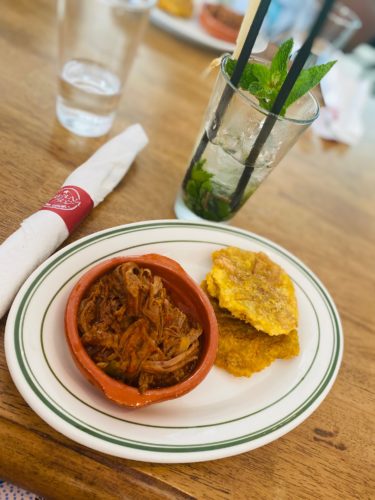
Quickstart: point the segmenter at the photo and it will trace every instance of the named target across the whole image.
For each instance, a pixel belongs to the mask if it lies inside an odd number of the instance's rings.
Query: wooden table
[[[237,456],[210,462],[175,465],[148,464],[108,456],[79,445],[52,429],[29,408],[17,391],[9,375],[2,346],[0,350],[1,387],[0,410],[0,476],[48,498],[59,499],[170,498],[235,499],[260,498],[371,498],[374,493],[374,381],[375,213],[374,124],[375,108],[373,104],[366,109],[368,126],[361,144],[352,148],[324,143],[308,132],[237,216],[232,224],[261,234],[284,246],[305,262],[321,279],[330,291],[341,314],[345,335],[345,352],[341,370],[332,391],[314,414],[295,430],[265,447]],[[55,118],[57,40],[53,4],[48,0],[2,0],[0,21],[1,76],[0,81],[0,205],[0,240],[16,230],[21,220],[39,208],[54,193],[66,176],[106,139],[86,140],[74,137],[61,128]],[[188,160],[213,81],[199,78],[214,54],[175,39],[150,26],[128,83],[112,135],[134,122],[141,122],[150,136],[150,145],[138,158],[123,182],[87,219],[75,232],[70,241],[113,225],[156,218],[174,218],[173,202]],[[1,335],[5,326],[5,317],[1,322]]]

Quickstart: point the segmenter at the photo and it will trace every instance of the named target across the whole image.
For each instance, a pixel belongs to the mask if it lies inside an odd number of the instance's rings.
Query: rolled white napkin
[[[115,188],[126,173],[137,154],[147,145],[148,139],[142,127],[138,124],[130,127],[104,145],[91,157],[83,164],[70,174],[57,194],[40,210],[23,221],[19,229],[6,239],[0,246],[0,318],[4,315],[21,285],[36,267],[42,262],[63,242],[78,223]]]
[[[363,114],[366,103],[370,95],[370,81],[363,77],[363,69],[350,57],[338,52],[332,55],[332,59],[337,59],[337,63],[328,73],[321,82],[321,90],[326,105],[320,111],[320,115],[313,125],[314,132],[324,139],[337,141],[350,145],[354,145],[358,143],[364,133]]]

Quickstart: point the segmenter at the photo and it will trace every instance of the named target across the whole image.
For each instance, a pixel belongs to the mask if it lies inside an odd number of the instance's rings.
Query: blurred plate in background
[[[194,12],[192,17],[188,19],[171,15],[164,11],[158,8],[152,9],[150,17],[152,23],[178,37],[186,40],[220,52],[233,52],[235,44],[216,38],[207,33],[199,23],[199,13],[204,0],[194,0]],[[267,47],[267,41],[262,36],[258,36],[253,52],[260,53]]]

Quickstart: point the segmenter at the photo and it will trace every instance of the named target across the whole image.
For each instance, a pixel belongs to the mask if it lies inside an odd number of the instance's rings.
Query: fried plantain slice
[[[219,328],[219,339],[218,350],[215,364],[236,376],[245,376],[250,377],[253,373],[261,371],[277,359],[289,359],[299,354],[299,344],[298,335],[296,330],[291,331],[288,335],[271,336],[257,330],[249,324],[233,317],[230,312],[220,307],[217,300],[208,294],[207,283],[203,282],[202,287],[208,296],[215,312]]]
[[[293,283],[283,269],[262,252],[257,253],[233,247],[230,247],[213,252],[213,266],[206,278],[208,291],[210,295],[217,298],[221,307],[229,310],[232,315],[250,324],[255,328],[272,336],[287,334],[297,328],[298,320],[297,305]]]

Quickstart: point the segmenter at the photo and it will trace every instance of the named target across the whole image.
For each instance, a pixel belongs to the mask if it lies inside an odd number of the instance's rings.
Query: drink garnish
[[[260,106],[266,110],[270,111],[281,88],[287,76],[289,59],[291,55],[294,43],[292,37],[281,44],[269,65],[263,64],[256,62],[248,62],[243,72],[238,87],[245,90],[257,97]],[[284,116],[288,107],[296,101],[319,83],[337,61],[331,61],[326,63],[303,69],[299,75],[282,109],[280,114]],[[225,70],[230,78],[238,61],[228,58],[226,63]]]
[[[229,217],[231,213],[230,209],[229,200],[212,193],[213,189],[211,180],[213,174],[205,170],[204,166],[207,160],[202,158],[196,162],[192,168],[191,174],[186,186],[185,199],[187,206],[197,214],[206,219],[219,221],[224,220]]]

